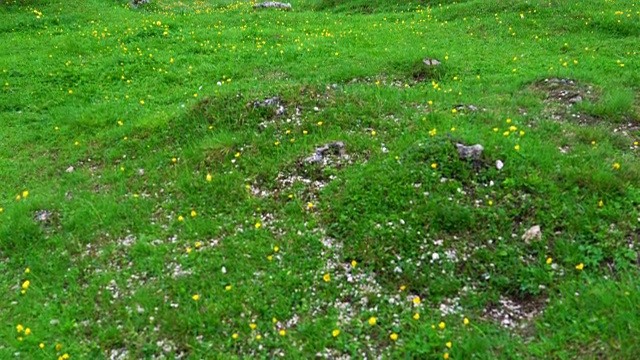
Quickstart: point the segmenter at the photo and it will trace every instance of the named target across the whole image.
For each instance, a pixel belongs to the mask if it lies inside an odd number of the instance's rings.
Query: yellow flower
[[[278,252],[279,251],[279,247],[278,246],[274,246],[273,250],[275,251],[273,252]]]
[[[336,329],[332,331],[332,336],[335,337],[339,336],[340,332],[340,330]]]
[[[20,324],[19,323],[16,327],[17,332],[20,333],[23,331],[24,331],[24,327]]]
[[[140,100],[140,104],[143,105],[144,105],[145,101],[144,103],[144,100]]]
[[[22,196],[23,198],[27,198],[29,195],[29,191],[26,190],[22,192]]]
[[[436,164],[438,163],[432,163],[431,165],[432,169],[436,169],[438,165]]]
[[[405,285],[401,285],[400,287],[400,291],[404,291],[406,288],[406,286]]]
[[[233,156],[236,158],[240,157],[241,153],[239,152],[238,152]]]
[[[62,359],[66,360],[70,358],[70,356],[66,353],[62,355]]]
[[[272,321],[274,324],[278,322],[277,318],[273,317],[272,320]]]
[[[30,328],[26,328],[24,332],[25,336],[27,336],[31,334],[31,332]]]
[[[469,325],[469,319],[465,317],[463,321],[463,324],[466,325],[464,326]]]
[[[575,268],[578,270],[583,270],[584,266],[584,265],[585,264],[582,263],[578,264]]]
[[[307,205],[307,206],[309,209],[313,208],[314,205],[313,204],[309,202]]]
[[[258,229],[262,226],[260,222],[258,222],[255,224],[255,228]]]
[[[60,343],[56,344],[55,349],[56,351],[60,351],[62,348],[63,347],[62,344],[58,344]]]
[[[506,123],[511,123],[512,120],[509,118],[507,120],[506,118]]]
[[[503,134],[504,136],[508,136],[510,134],[509,131],[505,131]]]
[[[199,96],[197,95],[199,94],[195,93],[192,95],[196,98]]]
[[[187,247],[186,251],[188,255],[189,254],[192,252],[192,248],[188,247]]]
[[[522,137],[525,133],[525,132],[521,130],[519,133]]]
[[[279,331],[279,333],[281,336],[285,336],[286,335],[286,331],[283,329]]]
[[[622,167],[621,166],[620,164],[616,162],[616,163],[613,164],[613,166],[614,170],[618,170]]]
[[[26,268],[25,271],[25,273],[28,273],[26,274],[30,273],[30,268]]]
[[[553,259],[550,257],[549,256],[546,260],[546,264],[548,264],[548,265],[552,263]]]
[[[211,174],[207,174],[206,176],[206,180],[207,182],[211,182],[212,180],[212,176]]]
[[[39,346],[42,350],[45,346],[45,344],[44,343],[40,343]]]
[[[261,340],[262,338],[263,337],[259,334],[257,335],[256,336],[256,340]]]
[[[179,215],[181,216],[178,216],[178,221],[183,221],[184,220],[183,216]]]
[[[515,145],[514,148],[517,152],[518,151],[520,150],[520,145]]]
[[[30,282],[31,281],[27,280],[23,282],[22,287],[23,290],[27,290],[28,289],[30,285]]]
[[[230,291],[232,288],[232,286],[230,285],[226,285],[225,288],[226,291]]]
[[[452,348],[452,342],[447,342],[446,345],[447,348]]]
[[[455,109],[453,109],[450,111],[454,114],[457,113],[457,109],[453,108]]]
[[[492,206],[493,205],[493,201],[491,200],[488,201],[489,206]]]
[[[318,126],[322,126],[323,124],[323,122],[321,121],[317,123]]]
[[[440,329],[444,329],[446,326],[447,325],[443,322],[440,322],[438,326]]]
[[[455,126],[454,128],[453,126],[451,129],[452,132],[455,132],[456,130]]]
[[[194,210],[192,210],[190,214],[192,218],[193,217],[196,217],[197,215],[196,211]]]
[[[414,305],[415,303],[416,305],[421,303],[421,301],[420,297],[416,296],[417,297],[414,297],[412,301],[413,301]]]
[[[433,101],[431,100],[429,100],[428,103],[428,105],[433,105]]]
[[[174,157],[171,159],[172,163],[176,163],[177,162],[177,158]]]
[[[376,317],[370,317],[370,319],[368,321],[369,325],[374,326],[377,322],[377,321]]]
[[[598,203],[598,207],[603,207],[604,204],[602,200],[601,199]]]
[[[437,130],[435,128],[431,130],[430,129],[429,134],[431,136],[435,136],[437,134]]]
[[[355,268],[357,264],[357,261],[356,260],[352,260],[351,264],[353,268],[354,267]]]
[[[270,256],[267,256],[268,261],[272,261],[273,260],[273,256],[272,255],[268,255]]]
[[[232,338],[235,339],[237,339],[239,335],[237,334],[239,333],[234,333],[233,335],[232,333]]]
[[[446,359],[444,360],[449,359],[449,353],[444,353],[443,358]]]
[[[198,248],[202,246],[202,243],[199,241],[195,243],[195,247]]]
[[[392,341],[396,341],[398,339],[398,335],[396,333],[392,333],[390,336],[390,338]]]
[[[255,330],[257,327],[258,326],[254,323],[252,323],[248,326],[250,326],[251,330]]]
[[[513,126],[510,126],[509,130],[512,131],[512,132],[517,130],[517,127],[512,125]]]
[[[279,146],[280,144],[279,140],[278,142],[277,140],[274,144],[275,146]]]
[[[374,130],[372,130],[371,133],[372,136],[375,136],[376,135],[376,131]]]
[[[198,301],[200,299],[200,295],[198,294],[196,294],[192,296],[192,298],[194,301]]]
[[[414,321],[415,320],[419,320],[420,319],[420,315],[419,313],[415,313],[413,316]]]
[[[327,274],[324,274],[323,279],[325,282],[329,282],[331,279],[331,277],[329,273],[325,273]]]

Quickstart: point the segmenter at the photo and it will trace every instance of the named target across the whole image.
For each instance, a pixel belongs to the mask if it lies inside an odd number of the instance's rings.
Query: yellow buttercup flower
[[[377,321],[376,317],[370,317],[368,321],[369,325],[374,326],[377,322]]]
[[[398,334],[394,333],[393,332],[390,336],[390,338],[392,341],[396,341],[398,338]]]
[[[335,337],[339,336],[340,332],[340,330],[336,329],[332,331],[332,336]]]
[[[323,279],[325,282],[329,282],[331,279],[331,277],[329,273],[325,273],[327,274],[324,274]]]
[[[194,301],[198,301],[200,299],[200,295],[198,294],[196,294],[192,296],[192,298]]]

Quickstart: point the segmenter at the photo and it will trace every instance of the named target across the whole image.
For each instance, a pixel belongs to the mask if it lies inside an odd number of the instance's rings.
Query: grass
[[[293,11],[253,11],[251,2],[163,1],[132,9],[125,1],[3,1],[0,10],[0,72],[0,286],[7,291],[0,298],[0,358],[252,358],[367,357],[437,359],[498,358],[595,358],[634,359],[639,350],[638,222],[639,216],[638,108],[640,12],[633,1],[442,2],[292,1]],[[304,163],[318,146],[342,140],[345,151],[319,164]],[[485,147],[478,160],[461,160],[454,147],[457,142]],[[278,115],[278,106],[258,107],[252,102],[278,96],[285,115]],[[535,224],[541,227],[541,238],[524,242],[522,235]],[[423,58],[440,59],[440,67],[425,68]]]

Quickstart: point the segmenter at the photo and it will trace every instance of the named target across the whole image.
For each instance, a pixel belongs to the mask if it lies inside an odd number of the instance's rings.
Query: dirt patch
[[[547,78],[532,85],[532,89],[536,92],[542,92],[545,96],[544,102],[545,106],[544,113],[556,121],[569,121],[582,125],[593,124],[599,122],[598,118],[575,109],[575,105],[579,104],[586,101],[594,101],[598,98],[597,93],[591,85],[582,84],[575,80],[566,78]]]
[[[526,330],[534,318],[543,313],[548,301],[546,299],[532,298],[525,298],[525,299],[501,297],[497,302],[489,304],[484,311],[484,317],[487,319],[497,323],[503,327],[516,330]]]

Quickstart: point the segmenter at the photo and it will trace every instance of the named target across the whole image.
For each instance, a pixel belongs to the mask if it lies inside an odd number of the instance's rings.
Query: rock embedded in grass
[[[540,240],[542,237],[541,227],[539,225],[535,225],[530,228],[523,234],[522,239],[527,243],[528,243],[532,240]]]
[[[469,159],[477,160],[481,157],[484,150],[483,146],[479,144],[468,146],[460,143],[456,143],[456,148],[460,158],[464,160]]]
[[[343,157],[345,154],[345,146],[343,142],[339,141],[326,144],[320,147],[316,148],[315,153],[309,157],[305,158],[303,161],[304,163],[313,164],[319,164],[323,162],[327,156],[332,155]]]
[[[441,64],[441,63],[439,60],[435,59],[425,58],[423,61],[424,64],[429,67],[433,66],[437,66]]]
[[[277,8],[287,10],[291,10],[292,8],[291,4],[290,3],[286,3],[267,1],[269,2],[258,3],[253,6],[255,9],[264,8]]]

